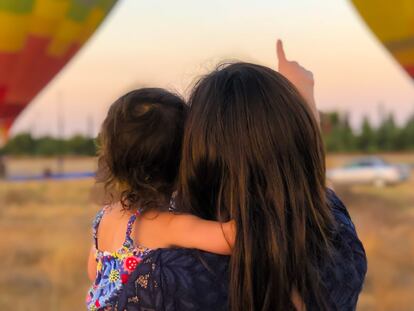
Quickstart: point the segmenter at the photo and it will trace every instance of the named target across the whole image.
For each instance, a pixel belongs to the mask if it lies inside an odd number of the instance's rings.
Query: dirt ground
[[[86,275],[86,258],[91,241],[90,230],[91,221],[99,207],[91,201],[92,179],[78,181],[4,182],[0,182],[0,252],[2,256],[2,263],[0,271],[0,310],[28,311],[55,311],[84,310],[83,300],[89,284]],[[370,186],[339,187],[335,189],[348,207],[367,252],[369,261],[369,270],[363,292],[360,297],[358,311],[414,311],[414,175],[408,182],[391,187],[377,188]],[[39,172],[46,166],[56,165],[56,160],[40,159],[9,159],[10,169],[16,173]],[[94,159],[68,159],[65,163],[65,171],[93,170],[95,166]],[[414,154],[391,154],[384,157],[393,162],[414,163]],[[327,163],[329,167],[339,165],[354,157],[349,155],[328,156]]]

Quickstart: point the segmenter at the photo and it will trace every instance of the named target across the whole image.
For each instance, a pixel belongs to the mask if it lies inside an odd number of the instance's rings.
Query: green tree
[[[347,114],[346,114],[341,117],[340,128],[340,132],[341,136],[337,138],[341,140],[342,140],[343,148],[342,152],[343,151],[354,151],[356,148],[356,138],[354,133],[350,125],[349,119],[349,115]]]
[[[49,156],[52,156],[65,154],[64,145],[62,142],[55,138],[48,136],[37,139],[37,143],[35,155]]]
[[[348,114],[341,115],[337,112],[330,112],[332,113],[325,114],[323,118],[323,122],[322,126],[326,149],[331,152],[345,152],[354,151],[356,148],[356,138],[354,133],[350,125],[349,118]]]
[[[401,129],[400,135],[400,139],[402,142],[404,151],[405,150],[414,150],[414,113],[409,119],[405,125],[403,129]]]
[[[377,142],[377,146],[379,150],[384,151],[393,151],[397,149],[396,141],[398,138],[399,129],[396,125],[393,114],[389,114],[386,119],[384,119],[377,130],[376,138]]]
[[[362,127],[360,135],[357,138],[357,148],[359,151],[370,152],[376,152],[377,150],[376,139],[376,135],[375,131],[371,125],[369,118],[365,116],[362,123]]]
[[[65,142],[66,147],[65,149],[69,152],[67,153],[78,155],[87,155],[92,156],[96,154],[95,140],[94,139],[85,137],[80,135],[76,135],[71,138]]]
[[[338,139],[339,132],[340,118],[338,112],[329,112],[331,113],[324,114],[322,118],[322,125],[323,133],[326,149],[330,152],[336,152],[340,151],[341,147],[341,143]]]
[[[28,133],[21,133],[23,134],[19,134],[14,137],[10,139],[3,149],[5,154],[20,155],[25,155],[29,154],[29,155],[34,153],[36,149],[36,140]]]

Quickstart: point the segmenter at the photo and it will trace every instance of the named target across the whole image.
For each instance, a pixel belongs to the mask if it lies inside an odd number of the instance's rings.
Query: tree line
[[[369,153],[397,151],[414,151],[414,115],[402,126],[397,125],[392,114],[390,114],[383,119],[378,126],[373,126],[369,118],[365,117],[359,130],[353,129],[350,125],[348,114],[341,114],[337,112],[322,114],[322,131],[327,151],[330,152],[365,152]],[[11,138],[4,147],[0,149],[0,155],[27,156],[51,156],[74,155],[92,156],[96,155],[97,146],[96,139],[80,135],[76,135],[67,139],[60,139],[48,136],[38,138],[34,137],[29,133],[21,133]]]
[[[369,118],[364,116],[361,127],[358,131],[350,127],[349,114],[341,114],[337,112],[332,113],[324,114],[322,118],[322,130],[327,151],[330,152],[364,152],[369,153],[399,151],[414,151],[414,114],[401,126],[397,125],[393,114],[389,114],[383,118],[378,126],[373,126]]]
[[[96,139],[87,137],[80,135],[76,135],[67,139],[61,139],[48,136],[36,138],[29,133],[22,133],[10,138],[4,147],[0,149],[0,155],[27,156],[54,156],[73,155],[94,156],[96,153]]]

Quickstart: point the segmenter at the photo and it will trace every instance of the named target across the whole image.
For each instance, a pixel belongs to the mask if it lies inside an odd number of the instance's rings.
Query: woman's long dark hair
[[[291,300],[292,292],[295,288],[305,302],[316,301],[320,310],[326,309],[317,265],[325,258],[329,257],[330,239],[329,234],[333,218],[326,201],[324,151],[318,126],[305,101],[291,83],[278,73],[268,68],[248,63],[236,63],[220,67],[200,80],[194,89],[190,98],[190,113],[185,131],[177,203],[184,210],[207,219],[236,220],[237,235],[231,259],[230,270],[229,305],[231,311],[250,310],[295,310]]]

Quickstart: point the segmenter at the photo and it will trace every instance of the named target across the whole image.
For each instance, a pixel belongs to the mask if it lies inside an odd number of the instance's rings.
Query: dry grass
[[[11,158],[7,160],[8,175],[18,176],[23,175],[23,176],[30,175],[41,175],[45,170],[49,170],[53,172],[59,172],[61,168],[65,172],[90,172],[96,170],[96,162],[93,158],[87,157],[64,157],[63,161],[56,158],[33,158],[22,157],[18,158]]]
[[[414,197],[412,189],[414,189],[414,178],[408,183],[381,190],[366,186],[360,186],[347,189],[336,189],[347,205],[355,223],[360,237],[364,244],[368,258],[368,273],[363,294],[361,296],[358,310],[393,311],[407,311],[414,310]]]
[[[358,186],[334,189],[346,204],[352,216],[360,237],[364,244],[368,258],[368,273],[363,292],[360,297],[358,310],[365,311],[414,311],[414,190],[414,175],[408,182],[395,186],[383,188],[378,188],[371,186]],[[382,157],[391,162],[414,164],[414,154],[387,154]],[[327,162],[328,167],[342,164],[356,156],[346,155],[329,156]]]
[[[90,202],[91,180],[78,181],[11,183],[0,182],[0,251],[2,255],[2,268],[0,272],[0,310],[30,311],[50,311],[84,310],[83,300],[88,283],[85,270],[87,251],[90,245],[90,222],[99,207]],[[414,309],[414,178],[407,183],[383,189],[366,186],[336,189],[349,208],[361,238],[365,245],[369,260],[369,271],[364,290],[360,298],[358,310],[367,311],[409,311]],[[53,160],[38,160],[22,159],[12,161],[14,171],[23,165],[25,171],[39,169]],[[66,166],[68,170],[77,170],[81,167],[93,169],[94,163],[90,159],[72,160]],[[414,153],[403,155],[386,155],[390,161],[414,163]],[[341,164],[351,156],[341,155],[328,157],[328,166]]]
[[[83,299],[88,283],[85,272],[86,258],[90,244],[90,224],[97,207],[90,203],[89,193],[93,180],[86,181],[21,183],[8,184],[0,182],[0,248],[3,262],[0,274],[0,310],[55,310],[84,310]]]

